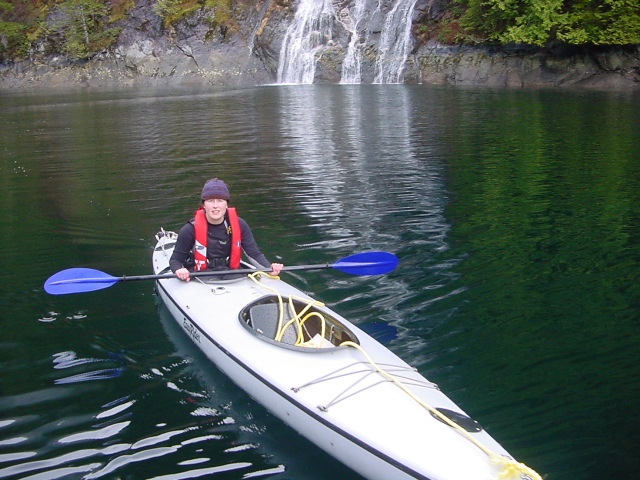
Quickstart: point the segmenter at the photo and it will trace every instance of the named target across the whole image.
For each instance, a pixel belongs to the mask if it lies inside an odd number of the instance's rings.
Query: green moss
[[[222,24],[228,21],[230,17],[231,8],[231,4],[230,0],[158,0],[153,7],[155,13],[162,18],[165,25],[169,25],[174,24],[203,8],[213,10],[214,14],[211,22],[217,24]]]

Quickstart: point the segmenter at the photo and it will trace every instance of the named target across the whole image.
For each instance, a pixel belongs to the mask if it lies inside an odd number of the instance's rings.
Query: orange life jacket
[[[194,270],[199,271],[207,269],[207,235],[208,223],[203,208],[199,208],[195,213],[194,218],[195,241],[193,253],[195,265]],[[231,250],[228,263],[229,269],[239,269],[242,254],[241,241],[241,230],[236,209],[230,206],[227,210],[228,226],[225,218],[225,225],[227,225],[227,233],[231,238]]]

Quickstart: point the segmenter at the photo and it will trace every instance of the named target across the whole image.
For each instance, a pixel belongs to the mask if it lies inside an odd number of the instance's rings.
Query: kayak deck
[[[507,451],[431,382],[382,345],[332,310],[276,277],[253,274],[230,281],[192,279],[189,283],[174,279],[158,280],[158,292],[178,323],[205,354],[237,384],[279,418],[324,450],[366,477],[371,479],[418,478],[438,480],[495,479],[506,466],[520,468]],[[153,258],[156,273],[165,272],[175,239],[171,231],[158,239]],[[524,474],[513,478],[537,478]]]

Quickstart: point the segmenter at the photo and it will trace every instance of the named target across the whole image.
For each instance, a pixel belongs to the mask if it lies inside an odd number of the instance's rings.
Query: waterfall
[[[412,47],[412,36],[411,32],[412,22],[412,17],[417,0],[398,0],[394,7],[386,17],[380,41],[379,52],[376,63],[376,75],[373,83],[402,83],[404,70],[404,66]]]
[[[287,29],[280,54],[278,70],[278,83],[295,83],[312,84],[315,76],[316,63],[326,46],[333,36],[333,25],[336,12],[330,0],[301,0],[295,15],[294,23]]]
[[[362,46],[365,43],[368,26],[368,22],[365,15],[367,0],[355,0],[355,6],[353,15],[351,15],[349,10],[345,8],[341,13],[341,17],[342,23],[346,30],[350,32],[350,39],[347,53],[342,64],[342,74],[340,83],[345,84],[357,84],[361,82]],[[360,33],[362,24],[364,24],[364,39]]]
[[[402,83],[404,79],[404,67],[413,45],[412,34],[412,18],[417,0],[347,0],[338,15],[331,0],[300,0],[293,22],[287,29],[279,56],[278,83],[313,83],[317,62],[333,40],[335,22],[350,35],[343,62],[340,84],[357,84],[362,82],[363,50],[367,47],[378,52],[375,64],[374,83]],[[372,30],[379,29],[382,24],[378,45],[372,42]],[[393,6],[387,14],[382,11],[386,1],[393,2]]]

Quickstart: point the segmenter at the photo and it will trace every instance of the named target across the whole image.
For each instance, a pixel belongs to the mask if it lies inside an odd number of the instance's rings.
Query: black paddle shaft
[[[223,270],[190,272],[190,277],[197,277],[216,276],[234,274],[248,274],[258,272],[269,272],[272,270],[264,268],[263,269],[245,268],[247,269]],[[175,273],[165,273],[167,274],[128,276],[122,276],[114,278],[114,281],[122,281],[155,280],[174,278],[176,277]],[[316,265],[310,265],[288,266],[283,267],[282,271],[311,270],[328,269],[333,268],[333,264],[318,264]]]

